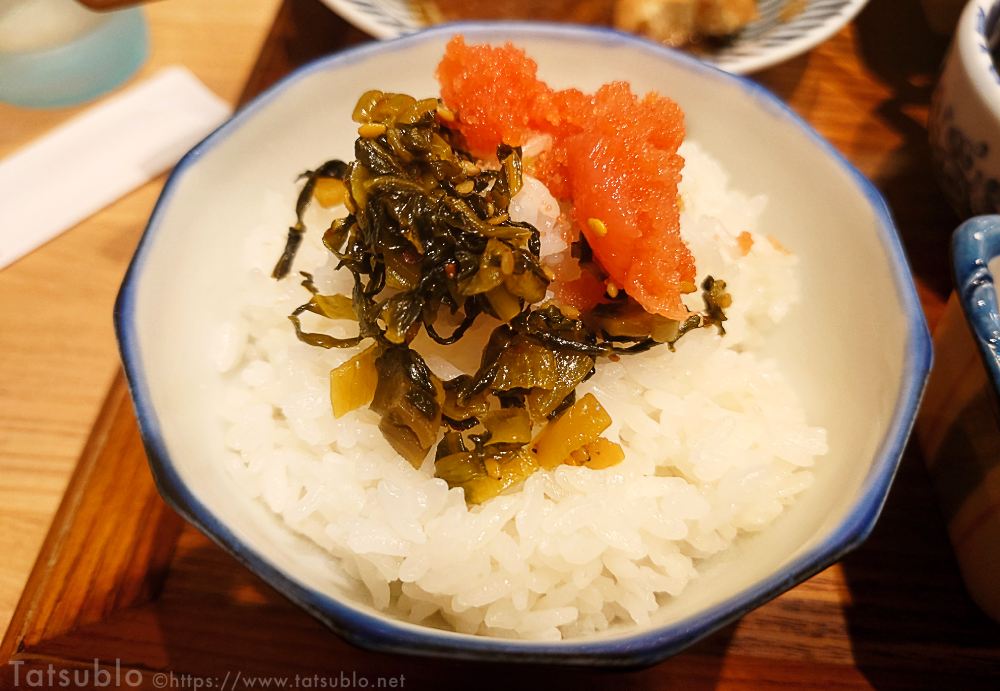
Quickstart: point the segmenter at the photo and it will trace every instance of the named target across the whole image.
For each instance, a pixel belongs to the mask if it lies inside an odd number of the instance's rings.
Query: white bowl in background
[[[714,43],[704,42],[692,54],[714,66],[734,74],[746,74],[759,71],[799,55],[827,40],[846,25],[862,10],[868,0],[804,0],[799,4],[794,0],[757,0],[757,17],[731,38]],[[378,38],[384,39],[393,38],[420,30],[427,26],[425,15],[419,9],[417,0],[321,0],[330,8],[357,27]],[[789,15],[788,6],[797,6],[798,10]]]

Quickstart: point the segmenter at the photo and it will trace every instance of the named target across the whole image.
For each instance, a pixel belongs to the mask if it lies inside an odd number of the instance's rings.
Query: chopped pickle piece
[[[414,337],[410,332],[418,327],[417,322],[421,315],[424,305],[423,301],[419,296],[412,293],[399,293],[391,297],[380,307],[379,317],[388,325],[383,334],[389,342],[396,344],[408,343]]]
[[[323,208],[332,208],[343,204],[346,193],[346,187],[344,181],[334,178],[319,178],[316,181],[313,191],[314,198]]]
[[[408,257],[405,251],[396,250],[385,252],[384,257],[386,272],[386,286],[400,290],[413,290],[418,287],[421,275],[419,261],[416,257]]]
[[[464,295],[473,295],[481,293],[487,293],[498,286],[503,282],[505,275],[512,273],[515,260],[511,247],[501,240],[490,238],[479,260],[479,269],[467,280],[460,282],[459,291]],[[504,272],[504,267],[511,267],[511,271]]]
[[[464,440],[460,432],[452,431],[444,434],[444,435],[436,450],[436,454],[435,458],[436,462],[447,456],[466,452],[467,450]]]
[[[516,444],[523,445],[528,443],[531,438],[531,422],[527,411],[523,408],[504,408],[497,410],[491,411],[484,416],[483,424],[490,436],[487,444]]]
[[[505,391],[517,388],[528,389],[535,385],[548,388],[555,384],[557,376],[555,359],[550,351],[543,346],[524,340],[512,341],[501,354],[496,363],[496,374],[491,386],[497,391]]]
[[[476,452],[462,452],[443,457],[435,463],[435,475],[445,480],[450,487],[460,487],[464,490],[466,502],[470,504],[479,504],[500,494],[507,489],[522,482],[538,469],[538,464],[533,455],[522,450],[512,451],[497,450],[486,452],[482,458],[477,457]]]
[[[487,292],[486,297],[494,313],[499,320],[505,322],[509,321],[515,317],[521,310],[521,306],[519,300],[514,296],[501,284]]]
[[[380,429],[393,448],[415,467],[419,467],[436,440],[441,421],[441,403],[444,398],[444,390],[439,380],[435,377],[419,354],[405,345],[387,347],[375,360],[378,379],[370,408],[381,416]]]
[[[527,406],[532,417],[538,419],[544,418],[554,411],[575,389],[578,384],[593,370],[595,361],[593,357],[582,353],[561,351],[557,351],[552,354],[556,362],[555,371],[556,375],[549,389],[539,386],[533,387],[526,397]]]
[[[598,438],[572,453],[571,460],[567,460],[567,464],[583,466],[596,470],[604,469],[620,463],[624,458],[624,451],[620,445],[603,437]]]
[[[536,273],[531,266],[523,265],[523,255],[519,254],[514,271],[505,276],[503,280],[504,288],[512,295],[522,298],[529,303],[536,303],[544,299],[549,280],[544,272]]]
[[[540,466],[546,469],[552,469],[565,461],[572,452],[596,440],[604,430],[611,425],[611,418],[593,394],[588,393],[558,417],[545,426],[533,443],[532,448]]]
[[[357,320],[353,307],[353,303],[351,299],[343,295],[336,294],[332,295],[325,295],[315,294],[312,298],[312,302],[316,308],[316,312],[329,319],[352,320]]]
[[[726,281],[718,280],[709,275],[702,283],[702,293],[706,308],[706,313],[703,319],[703,325],[714,324],[722,336],[726,333],[723,324],[727,319],[724,311],[732,305],[732,297],[726,290]]]
[[[586,320],[590,326],[612,338],[620,338],[636,340],[648,337],[660,343],[674,343],[683,333],[683,326],[681,322],[648,312],[632,300],[624,302],[608,303],[597,306],[588,316]],[[697,315],[691,315],[695,321],[694,326],[700,326],[700,320]]]
[[[489,410],[489,402],[485,391],[459,400],[459,393],[467,382],[471,380],[470,375],[460,375],[452,379],[444,382],[445,398],[443,405],[443,415],[454,421],[463,421],[484,416]]]
[[[375,362],[379,349],[375,344],[330,371],[330,397],[335,419],[339,418],[351,411],[371,402],[374,396],[378,377]]]

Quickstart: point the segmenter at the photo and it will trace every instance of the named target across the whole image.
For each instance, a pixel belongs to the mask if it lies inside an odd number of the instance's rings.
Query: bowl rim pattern
[[[888,206],[876,188],[825,139],[768,90],[752,81],[720,71],[689,56],[612,29],[525,22],[464,22],[434,27],[392,40],[366,44],[318,59],[295,70],[247,104],[182,158],[166,181],[122,283],[114,309],[115,330],[142,437],[156,485],[168,504],[261,578],[351,642],[370,649],[449,658],[626,667],[649,665],[676,653],[839,560],[868,537],[883,506],[917,410],[931,363],[930,335]],[[138,286],[156,234],[180,180],[204,155],[292,85],[317,72],[348,67],[373,54],[397,51],[459,31],[483,40],[509,35],[616,45],[625,44],[708,79],[733,80],[759,105],[808,136],[812,143],[849,175],[875,214],[879,238],[891,260],[892,279],[904,311],[907,339],[903,386],[893,416],[860,490],[857,506],[825,541],[789,562],[786,567],[708,609],[671,624],[613,638],[575,639],[551,643],[472,636],[411,624],[361,610],[307,586],[266,559],[254,546],[243,541],[199,500],[182,479],[168,451],[144,373],[138,341],[136,313]]]
[[[775,0],[761,0],[758,5],[758,17],[736,34],[732,42],[717,50],[701,54],[700,59],[732,74],[748,74],[760,71],[798,56],[828,40],[861,12],[869,0],[809,0],[802,9],[785,20],[781,16],[784,4]],[[355,26],[379,39],[390,39],[431,26],[425,23],[419,11],[407,0],[320,0],[329,8]]]

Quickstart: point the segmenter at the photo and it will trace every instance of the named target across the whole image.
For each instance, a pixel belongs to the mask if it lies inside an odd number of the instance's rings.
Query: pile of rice
[[[599,360],[596,375],[579,387],[578,395],[593,391],[615,421],[605,436],[622,444],[627,456],[619,466],[599,471],[566,466],[532,475],[520,489],[469,509],[462,492],[433,477],[432,458],[417,471],[391,449],[377,429],[378,417],[366,408],[334,420],[328,394],[328,371],[350,357],[354,351],[314,349],[297,341],[286,315],[308,297],[296,279],[274,282],[268,275],[281,249],[295,191],[266,200],[259,228],[247,231],[245,309],[220,330],[216,359],[228,387],[225,407],[229,471],[236,486],[330,553],[330,567],[357,581],[373,606],[405,620],[482,635],[548,640],[583,636],[618,624],[645,623],[664,600],[681,594],[705,558],[728,548],[742,533],[764,529],[812,482],[811,465],[827,450],[825,429],[808,425],[801,404],[777,364],[752,353],[762,334],[773,329],[797,298],[796,258],[754,229],[767,200],[730,190],[723,170],[695,145],[687,142],[680,151],[687,161],[682,186],[682,233],[697,258],[699,275],[725,278],[734,297],[725,338],[706,328],[684,336],[673,353],[664,346],[614,362]],[[485,326],[450,348],[432,347],[424,338],[416,345],[439,377],[475,369],[489,325]],[[321,292],[350,292],[351,274],[337,271],[316,230],[308,234],[294,268],[313,272]],[[304,325],[346,337],[349,330],[316,321]],[[329,221],[315,211],[311,228],[320,229]],[[689,306],[700,309],[699,295]]]

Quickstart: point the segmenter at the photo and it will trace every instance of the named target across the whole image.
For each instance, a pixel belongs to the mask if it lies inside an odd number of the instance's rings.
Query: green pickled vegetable
[[[321,240],[354,281],[351,295],[321,295],[307,273],[302,282],[311,297],[288,316],[300,341],[321,348],[355,347],[367,343],[369,347],[330,373],[331,403],[338,417],[370,401],[370,408],[380,416],[380,430],[399,454],[418,468],[435,445],[435,475],[464,490],[468,503],[480,503],[516,485],[537,469],[567,463],[598,469],[612,466],[623,458],[621,447],[599,436],[610,420],[592,394],[576,400],[576,387],[594,372],[601,358],[673,344],[690,330],[715,325],[721,333],[730,301],[724,282],[708,277],[702,285],[705,310],[679,322],[646,312],[622,290],[584,314],[545,301],[551,275],[541,263],[539,230],[528,224],[510,221],[508,204],[522,187],[521,150],[501,144],[495,163],[482,165],[463,150],[463,139],[438,118],[440,101],[372,90],[361,95],[351,116],[359,126],[352,162],[330,161],[306,173],[284,249],[272,273],[276,280],[288,275],[305,229],[303,214],[313,198],[325,206],[343,203],[349,214],[332,222]],[[411,345],[422,330],[439,345],[454,345],[481,318],[495,324],[476,371],[442,382]],[[346,338],[304,330],[301,319],[307,313],[329,320],[356,321],[358,334]],[[582,237],[572,248],[582,267],[600,277],[603,273]],[[452,325],[450,333],[438,331],[437,322],[443,314]]]
[[[524,445],[530,441],[532,425],[528,411],[523,408],[503,408],[498,410],[493,410],[486,414],[483,424],[487,431],[488,435],[487,445],[504,444]]]
[[[520,483],[540,468],[532,453],[521,450],[505,450],[497,448],[491,448],[481,453],[471,452],[460,452],[440,458],[436,463],[436,476],[445,480],[450,487],[460,487],[464,490],[466,501],[470,504],[479,504],[500,494],[507,489]]]
[[[406,346],[390,346],[375,361],[377,382],[370,408],[381,416],[380,430],[396,451],[417,468],[436,441],[441,423],[441,404],[444,398],[444,391],[440,382],[417,352]]]
[[[378,347],[374,344],[330,372],[330,397],[335,419],[339,418],[351,411],[371,402],[377,386],[378,374],[375,362],[378,352]]]

